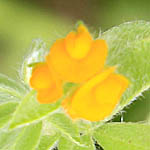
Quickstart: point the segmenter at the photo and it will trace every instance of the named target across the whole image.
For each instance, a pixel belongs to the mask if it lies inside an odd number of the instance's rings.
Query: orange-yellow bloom
[[[37,90],[37,98],[40,103],[51,103],[57,101],[62,95],[62,84],[60,80],[56,78],[57,77],[53,75],[52,71],[51,71],[46,63],[41,63],[43,64],[39,64],[33,69],[31,78],[30,79],[30,83],[31,87]]]
[[[92,121],[99,121],[104,119],[112,113],[116,106],[119,102],[120,98],[125,90],[128,86],[128,81],[124,76],[114,73],[115,68],[113,67],[112,67],[108,69],[97,75],[88,81],[76,91],[76,93],[71,97],[63,101],[62,105],[66,111],[71,117],[72,118],[76,119],[77,118],[81,118]]]
[[[67,81],[71,82],[80,83],[85,81],[93,76],[98,72],[99,72],[103,69],[107,54],[107,45],[105,41],[100,39],[94,40],[92,38],[86,27],[84,25],[80,25],[77,30],[77,32],[71,32],[65,37],[67,38],[57,40],[52,46],[49,54],[46,58],[47,63],[51,69],[51,67],[52,67],[54,71],[58,74],[61,79]]]
[[[31,78],[30,79],[30,83],[31,87],[35,89],[38,93],[37,98],[40,103],[52,103],[58,100],[62,95],[62,81],[67,81],[77,83],[82,83],[82,85],[72,94],[62,102],[62,105],[65,110],[70,116],[71,118],[76,119],[80,118],[85,119],[91,121],[99,121],[104,119],[110,115],[113,111],[119,102],[122,95],[128,86],[128,80],[123,76],[115,73],[115,67],[111,67],[105,70],[104,65],[106,59],[107,53],[107,45],[105,41],[101,39],[93,40],[92,37],[87,29],[84,25],[80,25],[75,32],[70,32],[64,39],[60,39],[55,42],[51,47],[50,52],[46,58],[46,62],[39,64],[33,69]]]

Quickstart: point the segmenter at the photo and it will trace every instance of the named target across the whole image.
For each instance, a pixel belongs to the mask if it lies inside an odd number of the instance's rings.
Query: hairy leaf
[[[150,146],[150,126],[149,124],[127,123],[108,123],[95,130],[94,135],[94,137],[98,142],[104,149],[105,150],[125,150],[123,149],[130,150],[149,150]]]
[[[30,125],[22,128],[18,128],[14,130],[0,130],[0,150],[31,150],[35,149],[39,141],[40,136],[42,127],[42,125],[40,121],[39,123],[33,124]]]
[[[40,141],[40,142],[37,149],[35,150],[49,150],[49,149],[54,147],[58,140],[60,136],[59,134],[55,134],[53,135],[45,135],[41,136]]]
[[[59,107],[59,101],[53,104],[42,104],[38,103],[38,101],[36,99],[36,93],[35,91],[31,91],[22,101],[18,107],[17,108],[16,112],[14,113],[10,127],[11,128],[13,128],[17,126],[22,125],[33,122],[34,121],[39,120],[46,116],[47,115],[48,115],[54,111]]]
[[[25,127],[22,132],[21,132],[17,138],[17,139],[14,145],[13,144],[13,149],[16,150],[31,150],[35,149],[39,141],[40,136],[42,127],[42,123],[40,121],[39,123],[33,124]]]
[[[65,137],[61,137],[58,143],[58,149],[61,150],[95,150],[95,147],[92,139],[91,136],[87,135],[85,136],[81,136],[81,142],[84,142],[84,146],[80,146],[74,143]]]
[[[80,145],[81,143],[79,142],[79,138],[80,134],[78,128],[78,127],[69,117],[62,113],[58,113],[51,115],[47,120],[53,127],[59,130],[59,131],[73,142]]]
[[[12,147],[20,133],[23,129],[21,128],[13,130],[9,131],[5,130],[0,130],[0,150],[12,150]]]
[[[1,105],[0,106],[0,128],[4,126],[4,125],[8,123],[8,122],[11,118],[14,111],[15,111],[16,107],[18,104],[19,103],[8,102],[10,103],[5,103]]]
[[[24,86],[25,85],[22,85],[13,80],[8,78],[7,76],[0,74],[0,128],[4,126],[6,124],[7,124],[10,119],[11,119],[12,115],[16,108],[17,104],[21,101],[25,94],[26,94],[27,90]]]
[[[27,90],[24,86],[18,83],[18,82],[8,78],[7,76],[0,74],[0,104],[3,103],[10,101],[19,101],[23,98],[21,97],[24,96],[26,94]]]

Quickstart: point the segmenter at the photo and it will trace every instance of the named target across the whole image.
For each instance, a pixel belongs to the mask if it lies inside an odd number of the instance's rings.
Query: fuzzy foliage
[[[22,68],[21,79],[23,79],[23,85],[8,78],[0,74],[0,145],[0,149],[5,150],[47,150],[57,147],[60,150],[95,150],[95,143],[101,145],[104,150],[115,150],[113,149],[121,150],[125,148],[127,150],[135,150],[139,149],[144,150],[148,150],[150,146],[150,123],[107,123],[107,121],[111,119],[125,107],[129,105],[134,100],[146,90],[150,87],[150,65],[149,61],[150,55],[150,23],[143,21],[137,21],[135,22],[125,23],[117,27],[115,27],[103,33],[100,37],[108,42],[109,50],[109,55],[107,59],[107,65],[112,66],[117,65],[117,72],[122,74],[130,80],[130,86],[121,99],[121,100],[114,112],[104,120],[100,122],[96,122],[92,123],[84,120],[72,121],[62,110],[59,103],[79,86],[71,83],[66,83],[64,86],[64,95],[59,101],[53,104],[39,104],[36,99],[36,92],[27,87],[30,74],[31,74],[31,68],[34,64],[42,61],[48,50],[43,51],[48,43],[44,43],[38,40],[34,44],[33,49],[33,53],[28,56],[25,60]]]

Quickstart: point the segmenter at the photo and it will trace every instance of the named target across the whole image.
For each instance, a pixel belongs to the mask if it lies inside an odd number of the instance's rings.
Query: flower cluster
[[[112,113],[116,106],[119,102],[121,96],[128,86],[128,81],[123,75],[115,74],[115,67],[109,67],[105,68],[104,66],[107,55],[108,48],[105,40],[99,39],[93,40],[93,39],[88,30],[83,24],[78,26],[77,31],[73,31],[68,34],[65,38],[57,40],[52,46],[48,55],[47,55],[44,63],[39,64],[33,69],[31,78],[30,79],[30,83],[31,87],[35,89],[38,93],[37,98],[40,103],[52,103],[56,101],[63,95],[63,91],[62,87],[64,82],[68,82],[79,83],[80,87],[71,95],[62,101],[62,106],[69,116],[74,119],[80,118],[92,121],[99,121],[104,119]]]

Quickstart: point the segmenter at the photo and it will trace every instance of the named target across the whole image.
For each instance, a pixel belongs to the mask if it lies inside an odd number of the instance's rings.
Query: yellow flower
[[[62,84],[60,80],[55,76],[57,75],[53,75],[53,72],[49,69],[47,64],[46,63],[42,63],[40,64],[39,64],[33,69],[31,78],[30,79],[30,83],[31,87],[35,89],[36,90],[38,94],[37,93],[37,98],[40,103],[52,103],[58,100],[62,95]]]
[[[106,70],[89,80],[74,93],[73,96],[63,101],[62,105],[66,111],[71,117],[72,118],[76,119],[77,118],[82,118],[91,121],[99,121],[104,119],[112,113],[116,106],[119,102],[121,96],[125,90],[128,86],[128,81],[124,76],[114,73],[115,68],[113,67],[112,67]]]
[[[80,25],[76,32],[70,32],[64,39],[60,39],[55,42],[51,47],[50,52],[46,58],[46,62],[39,64],[33,69],[31,78],[30,79],[30,84],[32,88],[36,90],[38,94],[37,98],[40,103],[52,103],[58,100],[63,94],[62,89],[62,82],[67,81],[77,83],[82,83],[80,87],[70,96],[63,101],[62,106],[72,119],[76,119],[80,118],[85,119],[91,121],[99,121],[104,119],[112,113],[119,102],[122,95],[128,86],[128,81],[123,75],[115,74],[115,67],[111,67],[107,69],[104,69],[104,64],[106,59],[107,53],[107,45],[105,41],[101,39],[93,40],[92,37],[84,25]]]
[[[80,25],[77,30],[77,32],[71,32],[65,37],[67,38],[57,40],[51,47],[49,55],[46,57],[46,61],[49,66],[49,68],[53,68],[53,69],[58,75],[61,79],[67,81],[71,82],[80,83],[85,81],[93,76],[98,72],[99,72],[103,69],[107,54],[107,45],[105,41],[100,39],[94,40],[92,38],[86,27],[84,25]]]

